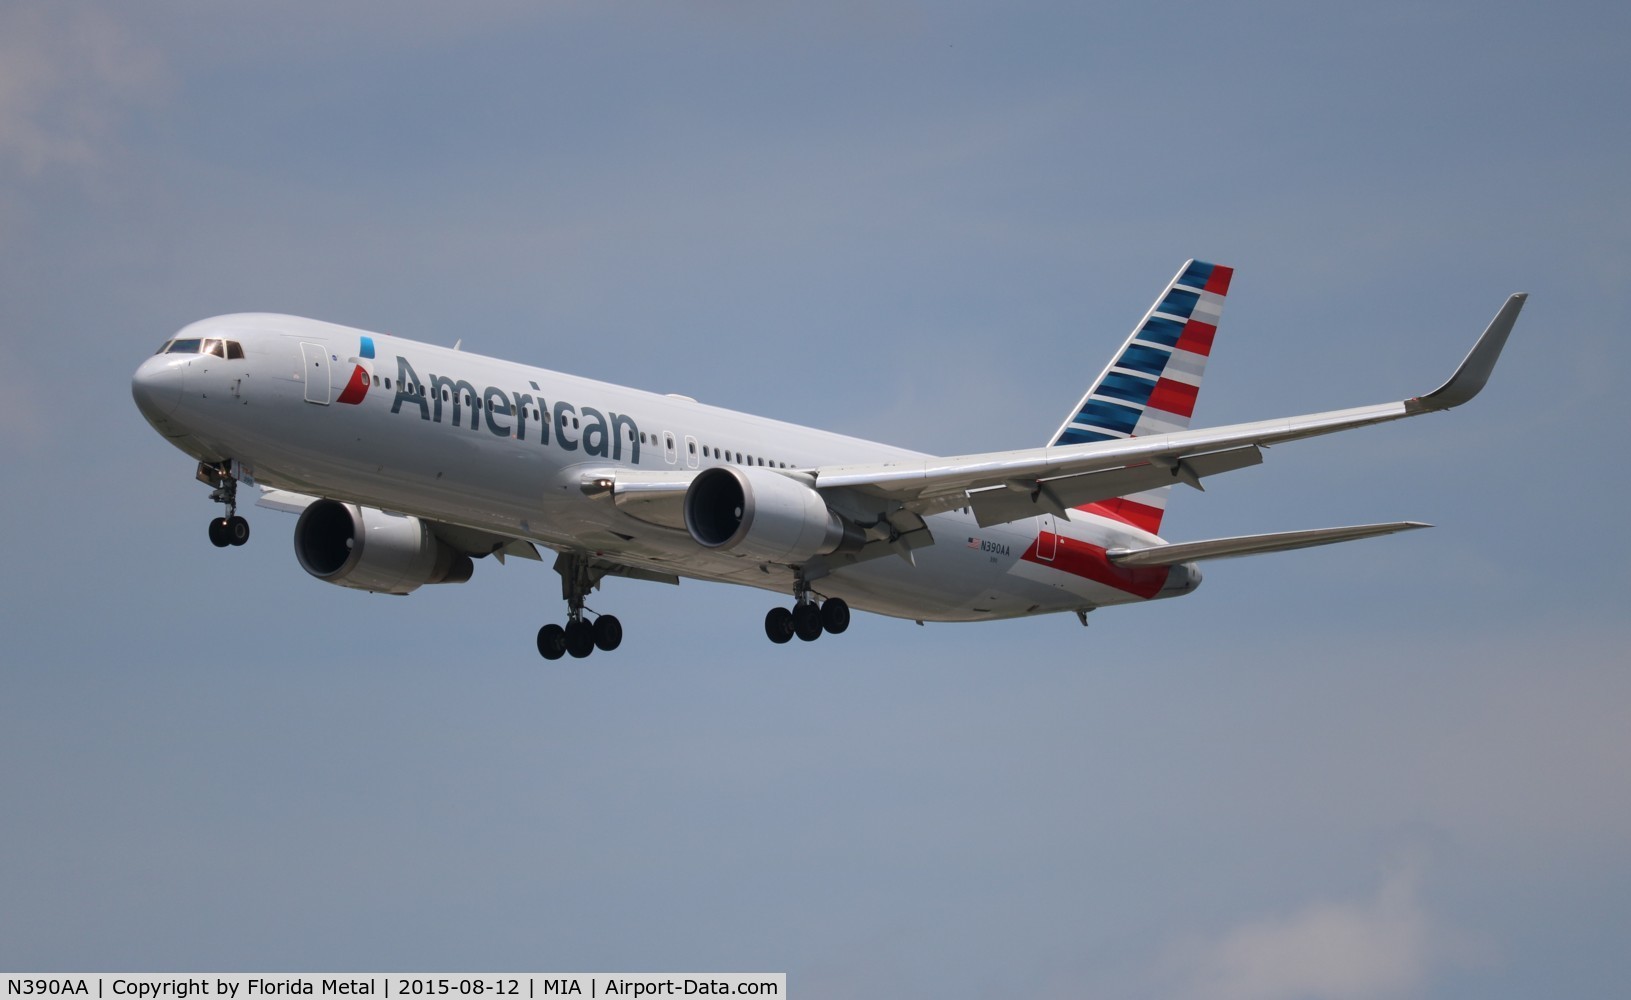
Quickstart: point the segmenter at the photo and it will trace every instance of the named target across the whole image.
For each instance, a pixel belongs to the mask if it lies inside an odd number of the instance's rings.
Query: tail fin
[[[1110,363],[1053,436],[1050,447],[1187,430],[1234,269],[1190,259],[1167,286]],[[1087,505],[1081,509],[1129,523],[1153,533],[1159,530],[1170,486]]]

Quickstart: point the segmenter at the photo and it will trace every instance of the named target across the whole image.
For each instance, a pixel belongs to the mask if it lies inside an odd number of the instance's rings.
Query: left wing
[[[824,491],[846,489],[899,504],[920,516],[970,505],[982,527],[1043,513],[1064,514],[1071,507],[1180,482],[1199,488],[1204,477],[1260,463],[1262,447],[1451,408],[1470,400],[1484,387],[1525,301],[1526,293],[1510,296],[1449,380],[1432,392],[1402,401],[1270,420],[1083,444],[910,461],[823,467],[814,471],[816,487]]]

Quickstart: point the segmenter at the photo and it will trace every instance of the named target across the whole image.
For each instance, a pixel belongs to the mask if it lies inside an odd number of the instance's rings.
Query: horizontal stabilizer
[[[1197,560],[1240,556],[1310,547],[1371,537],[1432,526],[1426,523],[1405,521],[1375,524],[1282,532],[1135,548],[1117,548],[1106,551],[1107,558],[1115,565],[1127,567],[1164,566]]]

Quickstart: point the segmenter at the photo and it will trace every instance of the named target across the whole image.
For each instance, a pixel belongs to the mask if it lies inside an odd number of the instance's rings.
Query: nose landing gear
[[[211,519],[208,532],[211,543],[218,547],[243,545],[248,539],[250,532],[248,522],[243,517],[234,515]]]
[[[210,520],[208,532],[210,541],[217,547],[240,546],[246,543],[250,535],[250,528],[247,520],[236,513],[236,502],[238,481],[233,474],[230,460],[217,463],[199,463],[197,475],[198,480],[214,487],[209,500],[225,505],[227,515]]]

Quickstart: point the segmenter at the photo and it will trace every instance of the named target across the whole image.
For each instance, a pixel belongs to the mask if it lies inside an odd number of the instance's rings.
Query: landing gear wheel
[[[803,641],[814,641],[821,636],[823,629],[822,617],[819,607],[810,601],[796,605],[791,614],[795,634]]]
[[[820,616],[822,626],[826,632],[837,635],[843,632],[849,627],[850,619],[850,612],[846,602],[838,598],[829,598],[821,605]]]
[[[595,649],[594,628],[588,623],[580,619],[568,622],[564,629],[566,650],[573,658],[583,658],[589,656]]]
[[[557,660],[567,653],[567,640],[565,631],[560,625],[550,624],[540,628],[537,637],[537,647],[540,654],[547,660]]]
[[[225,547],[231,544],[229,535],[228,518],[223,517],[210,520],[208,532],[211,543],[217,547]]]
[[[794,621],[792,612],[783,607],[773,607],[767,614],[765,620],[765,631],[769,639],[775,644],[784,644],[791,640],[794,634]]]
[[[250,535],[250,528],[246,519],[241,516],[235,515],[226,518],[226,536],[229,543],[234,546],[240,546],[246,543]]]
[[[592,627],[593,641],[596,647],[603,651],[609,652],[616,649],[621,643],[623,633],[620,621],[614,615],[602,615],[595,620]]]

